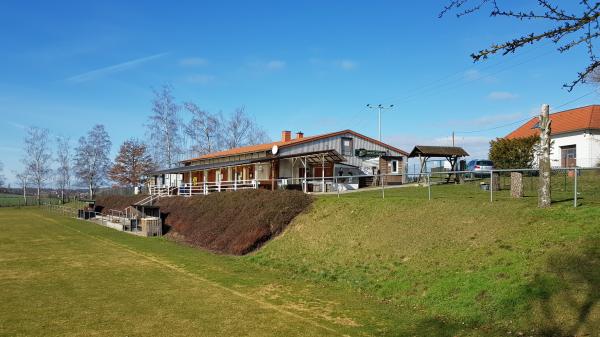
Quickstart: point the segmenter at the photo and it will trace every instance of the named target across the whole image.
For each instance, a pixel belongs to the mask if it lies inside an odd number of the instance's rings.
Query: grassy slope
[[[488,193],[480,192],[472,186],[435,186],[433,190],[434,200],[427,201],[425,188],[406,188],[386,191],[386,200],[381,200],[380,192],[374,192],[319,198],[312,211],[297,218],[286,233],[249,258],[256,263],[325,283],[346,284],[405,310],[419,311],[419,320],[449,330],[465,327],[474,331],[516,331],[563,335],[597,331],[600,327],[600,209],[596,206],[570,207],[571,201],[555,205],[551,210],[540,210],[535,207],[535,197],[517,201],[508,199],[507,191],[498,193],[496,202],[490,203]]]

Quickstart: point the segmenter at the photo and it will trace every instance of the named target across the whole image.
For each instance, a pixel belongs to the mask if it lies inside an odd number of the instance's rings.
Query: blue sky
[[[123,140],[130,137],[144,138],[144,124],[150,112],[151,88],[171,84],[178,101],[193,101],[207,110],[229,112],[243,104],[274,140],[279,138],[281,129],[302,130],[307,135],[349,128],[373,137],[377,135],[376,113],[365,108],[365,104],[395,104],[383,116],[383,140],[409,151],[416,144],[447,144],[453,130],[457,131],[456,142],[477,157],[485,157],[489,139],[507,134],[516,124],[481,132],[461,133],[493,128],[531,116],[543,102],[557,108],[590,92],[595,88],[586,84],[569,93],[561,87],[586,66],[587,58],[583,49],[560,55],[550,43],[529,47],[518,54],[473,64],[468,54],[494,43],[544,28],[544,24],[491,18],[485,13],[458,19],[451,15],[439,20],[437,16],[444,2],[414,1],[409,5],[396,1],[291,1],[147,2],[97,1],[47,2],[3,1],[0,10],[0,155],[5,165],[4,174],[12,181],[12,170],[19,169],[25,127],[31,125],[49,128],[53,135],[68,135],[74,142],[96,123],[105,124],[112,138],[114,154]],[[595,93],[563,106],[558,110],[596,103],[599,97]]]

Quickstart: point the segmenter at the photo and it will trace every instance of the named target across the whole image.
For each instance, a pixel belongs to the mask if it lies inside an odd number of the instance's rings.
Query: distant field
[[[35,196],[27,196],[27,200],[25,201],[22,195],[12,194],[0,193],[0,207],[28,206],[32,206],[37,205],[37,200]],[[60,202],[60,199],[54,198],[42,197],[41,200],[42,203],[49,203],[56,204]]]
[[[85,222],[52,215],[35,208],[0,208],[0,336],[28,335],[177,336],[581,336],[592,336],[600,330],[600,212],[595,196],[600,187],[590,180],[577,208],[573,208],[567,185],[563,196],[556,191],[557,202],[548,210],[537,209],[535,196],[513,201],[505,190],[496,194],[494,203],[489,203],[489,192],[480,190],[477,184],[433,186],[431,201],[427,200],[427,187],[389,188],[383,200],[379,191],[317,197],[309,211],[297,217],[285,232],[255,253],[240,257],[217,255],[161,239],[139,238]]]

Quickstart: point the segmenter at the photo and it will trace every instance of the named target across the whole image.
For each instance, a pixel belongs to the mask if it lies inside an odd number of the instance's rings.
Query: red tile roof
[[[600,105],[592,105],[573,109],[550,114],[552,133],[553,135],[571,132],[581,131],[593,129],[600,129]],[[539,129],[535,127],[539,119],[533,116],[530,120],[517,129],[508,134],[505,138],[509,139],[526,137],[539,134]]]
[[[332,137],[344,134],[351,134],[355,136],[377,144],[381,146],[400,153],[404,155],[408,155],[408,153],[402,150],[379,141],[350,130],[342,130],[342,131],[312,136],[305,136],[299,139],[296,138],[286,142],[280,141],[262,144],[240,147],[218,152],[211,153],[195,158],[185,160],[181,163],[187,163],[200,160],[244,154],[270,150],[275,144],[280,148],[321,139]]]

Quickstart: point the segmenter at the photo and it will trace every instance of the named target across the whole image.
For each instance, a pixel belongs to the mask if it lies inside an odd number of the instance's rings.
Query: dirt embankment
[[[189,244],[216,252],[239,255],[246,254],[258,248],[267,241],[284,230],[287,225],[310,205],[311,197],[299,191],[285,191],[246,190],[228,193],[214,193],[207,196],[179,197],[162,198],[158,201],[165,225],[169,227],[171,237],[176,237]],[[103,206],[105,210],[112,209],[122,209],[139,200],[139,197],[110,196],[97,198],[97,205]]]
[[[122,211],[126,208],[145,198],[145,196],[131,196],[111,195],[106,196],[97,196],[95,200],[96,200],[96,207],[95,211],[105,214],[109,214],[109,210],[117,210]]]

